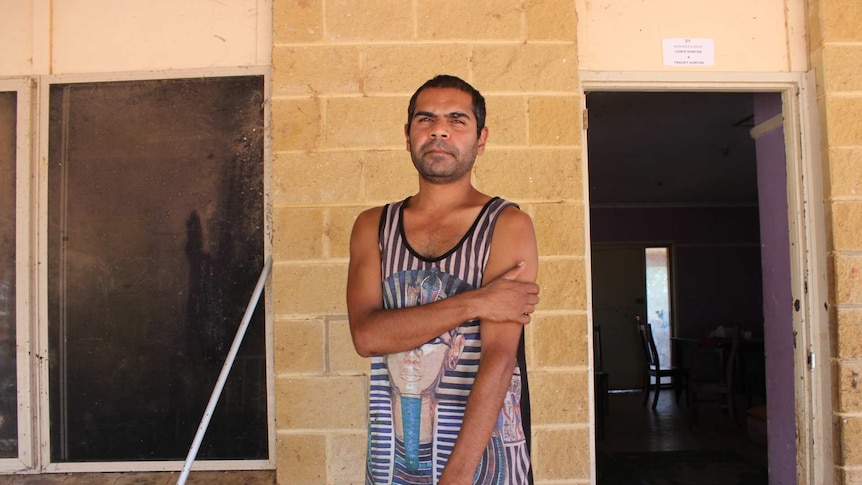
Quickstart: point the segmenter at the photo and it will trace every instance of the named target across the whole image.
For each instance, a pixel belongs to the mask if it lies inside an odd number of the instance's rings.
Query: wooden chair
[[[662,368],[659,356],[653,336],[651,324],[638,322],[638,330],[645,357],[644,368],[644,378],[643,391],[644,395],[643,404],[645,405],[648,399],[651,377],[655,380],[653,387],[654,396],[651,408],[656,409],[660,390],[662,386],[661,378],[670,378],[674,391],[677,404],[683,387],[687,386],[687,370],[677,367]]]
[[[689,383],[689,402],[692,408],[691,415],[693,420],[695,419],[699,408],[711,406],[726,410],[728,417],[732,423],[736,424],[736,419],[733,401],[734,383],[734,376],[738,358],[739,346],[738,330],[731,336],[729,352],[725,346],[718,345],[715,350],[723,356],[723,371],[718,379],[705,381],[693,380]]]

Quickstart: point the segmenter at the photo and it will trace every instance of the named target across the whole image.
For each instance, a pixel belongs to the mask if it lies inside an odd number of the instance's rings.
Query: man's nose
[[[448,133],[449,135],[448,128],[446,122],[441,120],[435,123],[430,133],[431,136],[437,138],[448,138]]]

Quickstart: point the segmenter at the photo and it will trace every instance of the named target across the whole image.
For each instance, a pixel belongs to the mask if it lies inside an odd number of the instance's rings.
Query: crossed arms
[[[402,352],[419,346],[464,322],[479,319],[482,342],[482,352],[478,372],[469,396],[462,428],[441,479],[441,484],[470,483],[481,456],[489,441],[516,363],[516,353],[522,326],[528,323],[538,301],[539,288],[534,282],[537,274],[538,256],[534,231],[530,216],[511,206],[502,212],[497,222],[482,287],[461,293],[430,304],[396,309],[384,309],[381,286],[381,262],[378,247],[378,224],[382,209],[378,208],[363,212],[357,220],[352,233],[347,291],[348,316],[354,345],[359,354],[366,357]]]

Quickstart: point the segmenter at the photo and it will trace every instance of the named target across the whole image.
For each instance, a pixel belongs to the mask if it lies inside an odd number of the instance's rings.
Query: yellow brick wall
[[[534,474],[542,483],[588,483],[590,478],[583,172],[581,164],[580,97],[576,56],[575,5],[571,0],[274,0],[272,129],[274,158],[272,182],[273,223],[277,461],[277,476],[279,484],[328,484],[361,483],[364,473],[368,361],[353,352],[346,319],[345,292],[349,233],[355,216],[363,209],[395,200],[416,192],[417,182],[403,139],[407,102],[414,89],[434,74],[449,73],[463,77],[483,92],[488,104],[489,143],[473,174],[479,189],[517,201],[535,220],[539,245],[542,302],[528,331],[528,359],[532,375]]]
[[[809,42],[812,66],[816,73],[818,88],[818,102],[823,139],[822,154],[826,176],[827,235],[830,249],[831,320],[834,324],[831,339],[834,343],[832,366],[834,387],[833,419],[835,435],[836,483],[849,484],[862,483],[862,400],[860,392],[862,369],[862,241],[862,129],[862,15],[862,3],[857,0],[809,0]]]

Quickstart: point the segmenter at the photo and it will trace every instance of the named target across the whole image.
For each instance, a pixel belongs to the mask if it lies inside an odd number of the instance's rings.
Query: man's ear
[[[411,149],[410,141],[409,128],[410,127],[409,123],[408,123],[404,125],[404,131],[407,151],[410,151]]]
[[[487,126],[484,126],[480,132],[479,137],[477,143],[477,154],[479,155],[483,154],[488,136],[489,134],[489,130]]]

